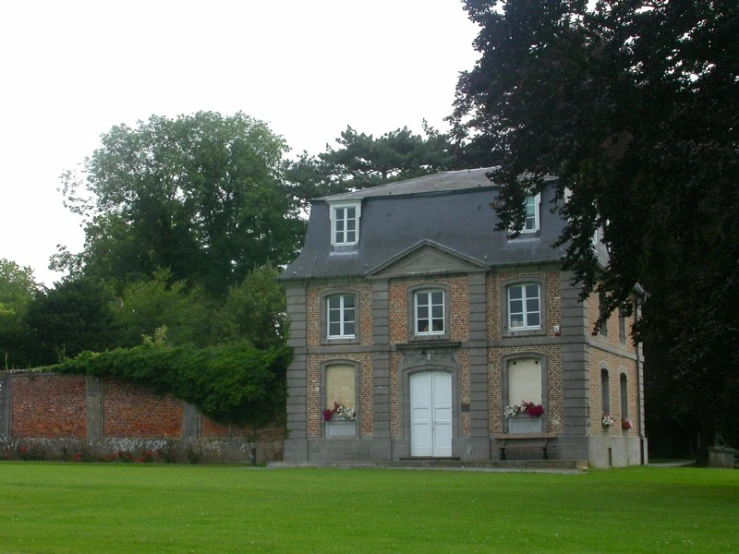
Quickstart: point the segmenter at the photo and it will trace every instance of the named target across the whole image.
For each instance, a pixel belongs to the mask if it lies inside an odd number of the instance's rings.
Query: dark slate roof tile
[[[464,172],[448,172],[343,195],[328,197],[328,201],[356,200],[362,202],[359,244],[348,251],[339,252],[330,246],[329,204],[324,201],[313,202],[303,253],[283,272],[282,279],[322,278],[363,275],[427,239],[488,266],[556,262],[561,260],[563,252],[551,247],[561,232],[563,221],[549,210],[553,189],[546,189],[542,195],[541,230],[534,236],[524,236],[508,240],[506,233],[493,230],[498,219],[490,204],[495,198],[496,190],[484,176],[490,168]],[[468,186],[463,186],[466,173]],[[482,178],[489,185],[484,187]]]

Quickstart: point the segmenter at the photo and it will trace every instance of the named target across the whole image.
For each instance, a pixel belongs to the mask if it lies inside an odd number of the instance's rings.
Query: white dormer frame
[[[330,209],[331,233],[331,246],[348,246],[357,244],[359,241],[360,221],[361,215],[361,201],[353,201],[351,202],[338,202],[329,204]],[[350,217],[352,208],[354,217]]]
[[[520,233],[522,234],[539,232],[541,225],[541,216],[540,212],[541,194],[537,193],[536,195],[527,195],[525,202],[526,216],[524,222],[524,226]],[[532,228],[527,228],[527,222],[531,217],[527,209],[530,201],[533,201],[533,212],[534,224]]]

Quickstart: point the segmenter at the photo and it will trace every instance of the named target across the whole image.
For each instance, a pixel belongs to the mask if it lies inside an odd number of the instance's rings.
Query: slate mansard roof
[[[540,231],[509,240],[505,232],[495,231],[497,215],[490,205],[497,195],[497,187],[485,176],[492,168],[439,173],[363,190],[318,199],[313,202],[304,248],[298,258],[286,268],[281,277],[286,280],[340,277],[365,277],[423,247],[430,247],[460,258],[481,269],[504,265],[560,262],[564,252],[551,247],[561,232],[564,223],[559,216],[549,211],[554,192],[550,187],[541,194]],[[330,204],[337,202],[361,202],[359,242],[353,246],[331,246]]]

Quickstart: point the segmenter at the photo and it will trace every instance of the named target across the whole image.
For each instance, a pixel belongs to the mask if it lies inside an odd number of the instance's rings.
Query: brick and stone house
[[[526,227],[517,239],[495,230],[496,216],[490,206],[496,188],[486,177],[487,168],[443,173],[313,201],[304,250],[280,277],[286,286],[294,360],[288,372],[288,437],[284,446],[285,461],[386,461],[410,458],[456,458],[471,461],[542,457],[542,446],[550,458],[584,460],[597,467],[634,465],[645,462],[642,355],[630,336],[632,319],[613,314],[597,335],[591,334],[600,309],[597,294],[582,302],[571,274],[560,270],[562,251],[551,248],[564,223],[549,210],[553,189],[527,199]],[[505,408],[524,401],[543,406],[543,416],[506,416]],[[355,418],[324,418],[322,412],[336,403],[355,410]],[[594,239],[594,247],[605,261],[606,250]],[[604,413],[613,417],[614,426],[603,426]]]

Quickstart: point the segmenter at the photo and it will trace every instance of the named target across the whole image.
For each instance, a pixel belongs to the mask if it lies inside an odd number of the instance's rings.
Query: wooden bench
[[[543,452],[543,459],[548,459],[548,448],[554,446],[549,444],[550,439],[557,439],[556,433],[521,433],[517,434],[505,433],[496,433],[491,436],[501,442],[497,446],[501,450],[500,460],[506,460],[505,450],[508,448],[520,448],[524,449],[537,448],[541,448]]]

